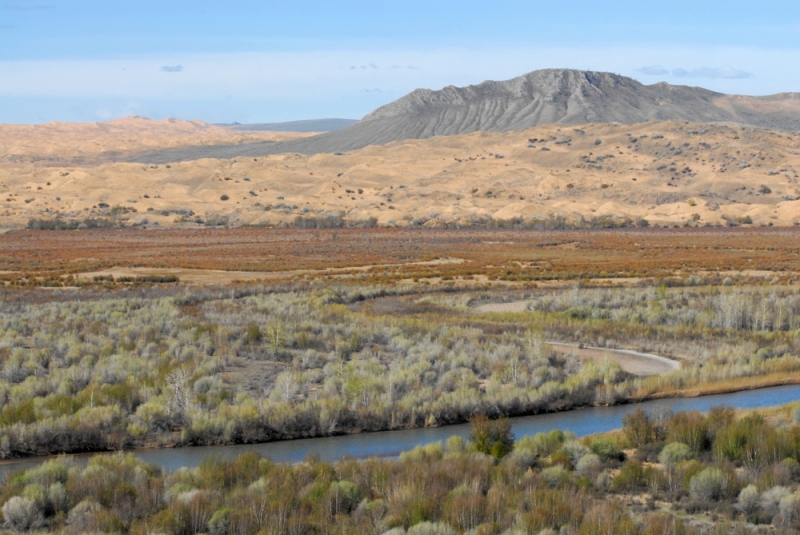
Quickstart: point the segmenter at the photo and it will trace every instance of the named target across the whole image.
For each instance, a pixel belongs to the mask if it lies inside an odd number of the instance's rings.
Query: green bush
[[[630,492],[639,489],[644,488],[646,484],[645,472],[642,463],[635,460],[629,460],[623,466],[617,476],[613,479],[611,487],[613,491],[622,492]]]
[[[692,456],[692,452],[688,445],[678,442],[673,442],[664,447],[658,457],[659,462],[664,465],[667,470],[672,471],[682,462],[689,460]]]
[[[469,447],[474,451],[492,456],[499,459],[511,452],[514,448],[514,438],[511,428],[511,423],[507,418],[503,418],[493,421],[482,415],[474,417],[471,421],[471,428],[469,440],[470,444]]]
[[[706,501],[710,500],[717,501],[724,497],[728,486],[728,481],[725,475],[719,468],[713,467],[709,467],[692,477],[689,485],[691,494],[693,498]]]
[[[598,455],[602,460],[607,461],[611,460],[622,461],[625,459],[625,454],[613,440],[605,437],[598,437],[593,440],[590,445],[592,452]]]

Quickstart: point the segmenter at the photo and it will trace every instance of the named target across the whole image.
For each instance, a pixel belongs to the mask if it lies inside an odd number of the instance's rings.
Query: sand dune
[[[11,165],[57,166],[72,165],[92,165],[116,161],[147,150],[215,145],[221,143],[236,145],[244,143],[282,141],[307,136],[307,133],[282,133],[259,131],[240,131],[196,121],[183,121],[174,119],[154,120],[138,117],[130,117],[102,123],[51,123],[39,125],[18,125],[0,124],[0,167]]]
[[[263,158],[209,159],[163,165],[115,163],[92,166],[45,167],[23,164],[0,166],[0,227],[22,227],[32,218],[83,219],[113,214],[126,224],[195,226],[210,223],[273,225],[303,217],[322,217],[336,214],[352,220],[374,217],[383,225],[440,224],[451,221],[466,224],[485,218],[584,217],[646,218],[653,224],[725,224],[728,219],[748,218],[756,225],[792,225],[800,222],[800,140],[786,133],[736,125],[654,122],[630,125],[543,126],[519,132],[472,134],[395,142],[338,155],[281,154]]]

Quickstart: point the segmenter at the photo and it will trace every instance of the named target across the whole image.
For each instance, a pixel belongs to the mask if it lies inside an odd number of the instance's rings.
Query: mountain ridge
[[[155,164],[204,158],[230,158],[287,153],[314,154],[343,152],[406,139],[422,139],[442,135],[456,135],[482,131],[494,132],[515,131],[547,124],[634,123],[676,120],[695,122],[737,123],[793,132],[800,131],[800,102],[789,93],[759,97],[723,94],[702,88],[658,83],[647,86],[630,78],[610,73],[561,69],[537,70],[506,81],[488,81],[464,87],[448,86],[440,90],[418,89],[399,99],[377,109],[353,125],[336,131],[302,139],[272,143],[267,142],[236,146],[222,145],[144,153],[129,161]]]

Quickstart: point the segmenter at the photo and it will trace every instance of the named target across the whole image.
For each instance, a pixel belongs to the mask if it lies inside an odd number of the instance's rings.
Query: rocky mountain
[[[142,154],[133,161],[148,163],[163,163],[204,158],[229,158],[286,153],[314,154],[343,152],[408,139],[423,139],[436,136],[465,134],[480,131],[514,131],[545,124],[640,123],[649,121],[732,122],[788,131],[800,131],[800,94],[787,93],[765,97],[751,97],[723,94],[696,87],[676,86],[661,82],[648,86],[626,77],[609,73],[558,69],[538,70],[507,81],[486,81],[477,85],[460,88],[450,86],[440,90],[419,89],[396,101],[379,108],[351,126],[332,132],[297,140],[236,145],[231,144],[166,150]]]

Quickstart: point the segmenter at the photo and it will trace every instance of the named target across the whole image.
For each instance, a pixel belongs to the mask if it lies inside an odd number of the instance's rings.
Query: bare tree
[[[273,356],[280,352],[284,348],[286,341],[285,329],[282,323],[277,321],[272,321],[266,328],[266,334],[269,351]]]
[[[300,389],[300,382],[295,373],[289,372],[283,372],[276,378],[275,387],[283,401],[287,402],[291,400],[296,396]]]
[[[170,416],[171,416],[181,423],[185,423],[189,411],[192,405],[192,396],[191,389],[188,384],[191,375],[184,369],[179,369],[171,373],[167,378],[167,386],[172,392],[168,408]]]

